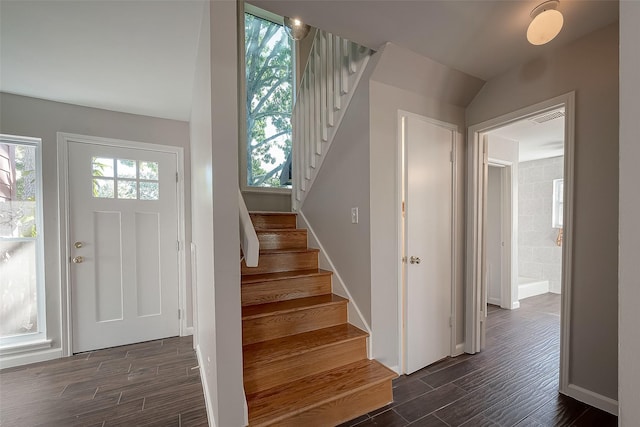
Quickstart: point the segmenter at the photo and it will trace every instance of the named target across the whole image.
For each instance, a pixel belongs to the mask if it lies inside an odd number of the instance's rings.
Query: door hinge
[[[450,162],[453,163],[454,161],[454,154],[453,150],[451,151],[450,152]]]
[[[176,172],[176,181],[178,184],[179,180],[179,174],[180,173]]]
[[[181,309],[178,309],[178,319],[181,319],[182,318],[181,313]]]
[[[451,316],[449,318],[449,326],[452,327],[453,325],[453,320]]]
[[[180,241],[177,241],[177,251],[179,252],[181,248],[180,243]]]

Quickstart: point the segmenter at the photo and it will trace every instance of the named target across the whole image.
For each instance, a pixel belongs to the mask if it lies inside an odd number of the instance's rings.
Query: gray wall
[[[561,289],[562,257],[562,247],[556,244],[558,229],[552,228],[553,180],[563,178],[563,169],[564,156],[519,163],[519,237],[518,241],[519,249],[518,267],[520,276],[549,281],[550,292],[560,293]]]
[[[617,354],[618,212],[618,25],[614,24],[576,41],[554,52],[548,53],[531,62],[516,67],[502,75],[489,81],[467,109],[467,126],[477,124],[487,120],[574,90],[576,94],[575,139],[575,208],[573,248],[572,316],[570,320],[571,339],[569,351],[570,383],[612,399],[617,399]]]
[[[61,263],[58,204],[57,132],[65,132],[93,136],[184,147],[185,159],[185,206],[187,241],[191,240],[189,128],[186,122],[155,118],[79,106],[4,93],[0,93],[0,133],[42,138],[42,162],[45,254],[45,276],[47,323],[47,335],[53,342],[53,348],[61,348],[61,329],[62,303],[60,294],[62,288],[60,267]],[[187,298],[191,302],[190,270],[188,271]],[[191,309],[189,309],[189,323],[191,323]]]
[[[640,369],[638,369],[638,354],[640,354],[640,328],[638,328],[638,312],[637,305],[640,300],[640,228],[637,223],[640,216],[640,193],[637,186],[640,181],[640,145],[637,140],[640,133],[640,53],[637,45],[640,38],[640,2],[622,1],[620,7],[620,142],[620,260],[619,264],[620,296],[620,328],[619,343],[620,347],[619,386],[619,422],[621,427],[630,427],[640,425],[640,387]]]
[[[263,192],[257,191],[243,191],[242,193],[246,206],[249,211],[264,211],[287,212],[291,212],[291,192],[283,193],[271,193],[264,191]]]
[[[370,241],[369,182],[369,90],[367,82],[372,66],[370,62],[353,96],[337,133],[301,209],[336,268],[367,323],[371,323],[371,281],[370,272],[371,260],[369,256]],[[351,224],[351,207],[359,207],[359,224]]]
[[[457,322],[456,341],[460,344],[464,339],[463,305],[464,215],[464,109],[482,85],[483,81],[447,67],[434,61],[392,44],[388,44],[376,55],[379,62],[370,81],[370,160],[369,171],[371,238],[371,304],[373,340],[373,357],[390,367],[400,367],[398,308],[398,276],[400,256],[398,249],[398,220],[397,187],[398,109],[457,125],[459,129],[459,143],[455,154],[457,161],[455,180],[458,186],[457,200],[459,212],[454,225],[457,235],[457,253],[455,257],[456,318]]]
[[[192,156],[193,204],[193,243],[196,253],[196,332],[195,336],[209,419],[212,425],[234,427],[245,425],[243,388],[240,301],[240,276],[238,208],[238,188],[229,177],[238,177],[238,149],[234,141],[238,141],[237,57],[236,40],[237,35],[236,2],[205,2],[193,93],[193,103],[190,123]]]

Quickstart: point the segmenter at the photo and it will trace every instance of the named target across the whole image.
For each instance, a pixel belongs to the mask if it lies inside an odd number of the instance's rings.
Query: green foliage
[[[245,14],[246,93],[247,129],[248,146],[247,155],[248,174],[247,185],[255,186],[281,187],[279,175],[291,152],[291,118],[293,102],[293,54],[293,43],[287,36],[282,26],[249,14]],[[279,151],[280,155],[276,158],[274,153]]]

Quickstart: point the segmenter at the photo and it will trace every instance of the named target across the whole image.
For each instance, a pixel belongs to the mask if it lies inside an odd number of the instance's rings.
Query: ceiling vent
[[[537,116],[530,118],[529,120],[539,124],[547,122],[556,119],[566,116],[565,115],[563,111],[550,111],[552,112],[547,112]]]

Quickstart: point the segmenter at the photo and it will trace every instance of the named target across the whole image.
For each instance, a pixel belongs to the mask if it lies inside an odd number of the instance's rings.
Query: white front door
[[[73,352],[80,352],[179,335],[178,301],[179,289],[178,264],[177,161],[175,153],[164,152],[69,141],[68,146],[68,174],[71,300],[72,310]]]
[[[406,116],[405,121],[405,146],[406,184],[405,206],[406,276],[404,297],[405,305],[404,321],[405,373],[412,373],[449,355],[451,351],[451,331],[450,327],[452,272],[452,154],[454,138],[453,130],[414,116]]]

